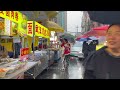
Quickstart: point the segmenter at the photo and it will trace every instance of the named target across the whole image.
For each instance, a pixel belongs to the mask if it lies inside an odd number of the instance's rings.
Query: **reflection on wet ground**
[[[57,63],[56,63],[51,66],[46,70],[45,70],[35,79],[82,79],[82,62],[80,61],[76,58],[72,60],[70,60],[68,68],[64,71],[61,71],[62,65],[61,60]]]

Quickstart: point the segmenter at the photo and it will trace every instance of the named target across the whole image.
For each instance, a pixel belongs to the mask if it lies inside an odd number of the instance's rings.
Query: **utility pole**
[[[77,28],[76,37],[78,33],[78,24],[76,28]]]

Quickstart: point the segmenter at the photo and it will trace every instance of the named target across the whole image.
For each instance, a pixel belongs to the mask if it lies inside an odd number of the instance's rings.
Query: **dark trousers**
[[[67,66],[69,65],[70,57],[70,55],[65,55],[64,61],[66,62]]]
[[[20,56],[20,52],[21,44],[19,43],[14,43],[14,54],[15,56],[13,57],[18,58],[19,54]]]

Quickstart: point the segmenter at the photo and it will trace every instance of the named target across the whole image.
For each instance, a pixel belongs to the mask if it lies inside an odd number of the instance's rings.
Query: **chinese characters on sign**
[[[45,27],[37,22],[35,22],[35,36],[38,36],[46,38],[50,38],[50,31]],[[33,36],[33,21],[28,21],[27,24],[27,35],[32,36]]]
[[[21,56],[23,56],[29,54],[29,48],[22,48],[21,51]]]
[[[27,24],[27,35],[32,36],[33,36],[33,21],[28,21]]]
[[[48,29],[37,22],[35,22],[35,32],[36,36],[41,36],[42,37],[49,38],[49,34],[50,36],[49,31]]]
[[[35,30],[38,34],[38,26],[37,24],[35,28],[37,30]]]
[[[14,36],[20,34],[21,36],[21,33],[26,35],[27,31],[27,19],[25,15],[18,11],[0,11],[0,17],[11,21],[9,22],[12,22],[12,25],[10,25],[10,29],[11,27],[10,31],[11,33],[12,31],[11,36]],[[7,29],[4,31],[7,31],[9,29],[7,28],[8,29],[4,28]],[[8,35],[10,34],[5,33],[5,36],[7,34]],[[4,24],[6,24],[5,21]],[[1,34],[4,35],[4,33]],[[21,28],[24,27],[26,28]]]
[[[29,49],[30,48],[21,48],[20,53],[20,58],[21,60],[28,59]]]
[[[18,23],[19,19],[19,12],[17,11],[0,11],[0,17],[2,17],[8,19],[17,23]]]
[[[42,30],[41,32],[42,25],[36,22],[35,23],[35,35],[37,36],[39,36],[43,37]]]

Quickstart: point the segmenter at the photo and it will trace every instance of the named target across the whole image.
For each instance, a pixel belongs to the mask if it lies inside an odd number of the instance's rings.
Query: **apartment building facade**
[[[83,11],[82,21],[81,25],[82,29],[81,32],[83,35],[84,33],[89,31],[93,29],[91,28],[100,27],[98,26],[103,26],[103,24],[96,22],[95,22],[91,20],[90,21],[89,15],[87,11]]]
[[[67,32],[67,11],[59,11],[57,15],[57,19],[56,23],[57,23],[63,28],[65,33]]]

